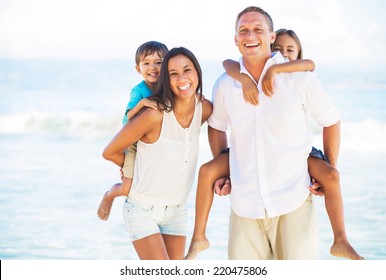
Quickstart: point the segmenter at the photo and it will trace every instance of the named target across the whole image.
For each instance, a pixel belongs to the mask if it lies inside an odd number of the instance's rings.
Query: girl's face
[[[186,98],[196,95],[196,91],[198,86],[198,74],[191,60],[184,55],[180,54],[169,60],[168,66],[168,70],[170,82],[170,86],[172,91],[177,97]]]
[[[286,58],[291,61],[296,60],[298,59],[299,49],[295,39],[290,36],[286,34],[282,34],[284,35],[279,35],[274,42],[272,50],[281,52],[282,55]]]
[[[158,52],[155,52],[151,54],[141,58],[138,65],[136,65],[136,70],[141,74],[145,81],[148,85],[155,84],[157,83],[160,73],[160,71],[163,59],[159,56]]]

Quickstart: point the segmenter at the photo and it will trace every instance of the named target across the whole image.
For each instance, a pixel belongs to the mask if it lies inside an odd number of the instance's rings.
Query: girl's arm
[[[145,107],[153,108],[154,109],[158,109],[157,105],[155,101],[152,101],[147,98],[143,98],[145,99],[140,100],[135,107],[130,110],[127,111],[127,116],[128,120],[132,119],[133,117]]]
[[[122,167],[124,162],[124,150],[131,145],[141,139],[147,142],[155,141],[159,135],[157,135],[157,130],[162,122],[163,113],[157,110],[145,110],[145,111],[129,122],[122,127],[118,133],[105,148],[102,155],[105,159],[111,161],[120,167]]]
[[[308,59],[298,59],[300,60],[295,60],[284,63],[276,64],[268,68],[262,80],[262,88],[265,94],[269,96],[271,96],[274,92],[274,82],[275,74],[285,72],[308,71],[312,71],[315,69],[315,65],[313,61]]]
[[[242,88],[245,101],[250,103],[254,105],[258,105],[258,90],[256,85],[252,79],[247,75],[242,73],[240,73],[240,66],[238,62],[229,59],[224,61],[223,62],[223,66],[228,75],[240,82],[242,84]]]

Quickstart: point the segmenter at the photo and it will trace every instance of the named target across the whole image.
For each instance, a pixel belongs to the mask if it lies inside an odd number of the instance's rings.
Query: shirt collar
[[[289,61],[289,60],[284,58],[280,52],[272,52],[272,54],[271,58],[268,59],[263,70],[261,77],[265,74],[266,70],[271,66],[275,64],[284,63]],[[241,73],[248,75],[257,85],[257,83],[253,78],[246,68],[243,62],[243,58],[241,56],[239,59],[240,69],[240,73]]]

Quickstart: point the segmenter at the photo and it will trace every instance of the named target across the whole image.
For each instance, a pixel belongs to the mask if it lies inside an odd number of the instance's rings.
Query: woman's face
[[[299,52],[298,46],[294,38],[286,34],[285,34],[277,36],[277,37],[273,45],[272,51],[280,51],[282,55],[290,61],[297,60],[297,59]]]
[[[180,54],[170,59],[168,65],[168,70],[170,82],[170,86],[173,93],[178,97],[185,98],[195,96],[198,84],[198,74],[192,62],[189,58],[184,55]]]

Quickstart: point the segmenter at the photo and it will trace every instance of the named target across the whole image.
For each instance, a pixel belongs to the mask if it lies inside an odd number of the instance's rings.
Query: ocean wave
[[[121,117],[118,116],[104,115],[94,112],[75,111],[65,112],[51,112],[32,110],[31,111],[16,113],[5,115],[0,115],[0,135],[28,135],[39,134],[58,135],[77,138],[80,137],[91,138],[91,139],[104,137],[108,135],[114,135],[119,129],[121,125]]]
[[[107,137],[111,137],[117,133],[121,126],[121,115],[111,115],[94,112],[81,111],[55,112],[33,110],[24,112],[10,114],[0,115],[0,135],[32,135],[36,134],[65,136],[72,138],[83,138],[93,140]],[[341,127],[341,150],[346,150],[370,152],[373,151],[382,152],[386,152],[386,123],[371,119],[356,122],[344,121]],[[312,129],[315,135],[315,145],[321,147],[322,136],[321,138],[322,128],[313,124]]]
[[[356,152],[377,152],[386,153],[386,147],[385,145],[386,141],[386,123],[382,122],[372,119],[365,119],[365,120],[353,122],[354,121],[343,121],[341,125],[341,143],[340,147],[341,151]],[[322,138],[320,134],[320,137],[315,137],[314,141],[314,145],[321,148],[323,147],[322,142]]]
[[[379,152],[386,152],[386,124],[372,119],[367,119],[360,122],[346,122],[342,123],[342,148],[344,149],[356,151]]]

